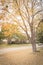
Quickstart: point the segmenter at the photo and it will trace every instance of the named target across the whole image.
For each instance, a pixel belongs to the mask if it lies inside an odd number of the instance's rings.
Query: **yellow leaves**
[[[1,0],[2,6],[5,2],[5,0]]]
[[[6,31],[6,29],[9,29],[10,25],[8,23],[4,23],[6,24],[3,24],[3,27]]]
[[[9,23],[5,22],[7,23],[3,23],[2,25],[2,29],[5,36],[10,36],[11,37],[17,30],[17,25],[16,25]]]
[[[14,14],[18,16],[19,15],[19,11],[15,11],[17,12]]]
[[[0,20],[4,18],[4,14],[0,13]]]

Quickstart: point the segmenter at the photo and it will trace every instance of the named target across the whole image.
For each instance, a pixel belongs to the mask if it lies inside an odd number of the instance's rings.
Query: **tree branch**
[[[41,10],[36,12],[33,16],[34,16],[43,11],[43,9]]]
[[[27,27],[23,18],[22,14],[21,14],[19,6],[17,0],[16,1],[16,3],[18,7],[18,10],[23,22],[26,29],[25,31],[27,35],[28,39],[30,37],[27,31]],[[28,36],[29,36],[29,37],[28,38]]]

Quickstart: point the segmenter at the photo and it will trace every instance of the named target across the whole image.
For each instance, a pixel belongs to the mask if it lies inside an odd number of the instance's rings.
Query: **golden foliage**
[[[17,30],[17,25],[12,24],[8,23],[3,23],[2,25],[2,29],[4,33],[5,36],[12,36]]]

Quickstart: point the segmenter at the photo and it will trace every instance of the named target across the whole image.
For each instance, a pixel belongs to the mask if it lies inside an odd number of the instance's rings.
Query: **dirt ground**
[[[30,49],[23,49],[25,50],[21,49],[23,50],[18,50],[6,53],[7,54],[1,54],[0,57],[0,65],[43,65],[43,50],[39,51],[41,52],[32,53],[32,50]]]

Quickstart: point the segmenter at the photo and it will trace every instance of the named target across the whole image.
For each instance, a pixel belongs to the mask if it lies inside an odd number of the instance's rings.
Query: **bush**
[[[2,31],[0,33],[0,44],[2,44],[2,39],[6,38],[5,37]]]
[[[37,38],[40,43],[43,43],[43,31],[42,31],[38,33],[38,38]]]

